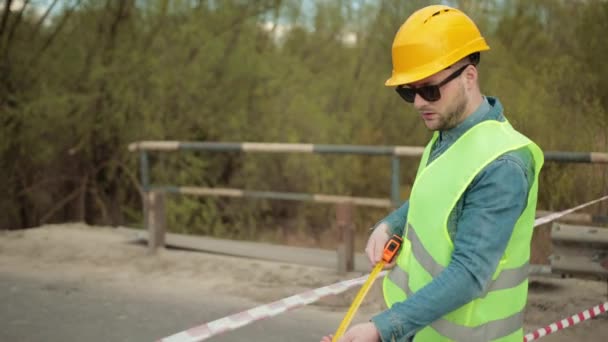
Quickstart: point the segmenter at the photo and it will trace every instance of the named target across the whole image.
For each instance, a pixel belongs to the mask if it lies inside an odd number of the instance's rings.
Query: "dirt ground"
[[[168,294],[186,296],[204,293],[242,297],[261,304],[361,275],[353,272],[345,277],[337,275],[333,269],[271,262],[176,250],[165,250],[151,257],[142,245],[128,242],[128,237],[117,229],[104,227],[91,227],[81,224],[61,225],[51,225],[36,229],[0,232],[0,273],[14,274],[42,280],[65,279],[93,286],[99,284],[121,291],[143,296]],[[539,277],[531,279],[529,301],[526,313],[526,333],[605,301],[607,297],[607,284],[601,281]],[[596,318],[542,339],[546,341],[604,341],[608,339],[608,314]],[[345,312],[356,291],[355,289],[343,295],[324,299],[313,305],[323,311]],[[381,293],[376,285],[360,310],[362,315],[374,313],[382,309]]]

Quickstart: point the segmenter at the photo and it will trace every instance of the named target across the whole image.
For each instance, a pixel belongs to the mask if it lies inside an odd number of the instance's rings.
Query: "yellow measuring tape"
[[[397,253],[402,242],[402,238],[394,234],[393,237],[389,240],[385,246],[382,260],[376,264],[369,276],[357,294],[350,307],[338,328],[332,339],[332,342],[336,342],[343,336],[356,313],[364,298],[373,284],[379,273],[387,262],[390,263]]]
[[[352,320],[364,298],[374,282],[378,274],[382,269],[386,262],[380,261],[374,268],[365,282],[362,287],[357,294],[355,298],[333,337],[332,342],[336,342],[345,332]]]

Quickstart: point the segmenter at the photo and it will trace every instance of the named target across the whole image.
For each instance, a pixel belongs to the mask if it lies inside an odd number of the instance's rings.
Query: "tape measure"
[[[385,245],[383,252],[382,260],[378,263],[375,266],[364,284],[357,294],[345,316],[338,328],[332,339],[332,342],[336,342],[345,332],[352,320],[364,298],[373,284],[378,274],[383,268],[385,264],[392,262],[399,250],[403,241],[401,237],[397,235],[393,235]]]

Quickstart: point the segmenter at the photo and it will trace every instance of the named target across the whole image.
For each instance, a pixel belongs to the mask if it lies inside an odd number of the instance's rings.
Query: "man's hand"
[[[382,260],[383,250],[390,237],[389,232],[389,227],[386,223],[382,223],[377,226],[369,237],[365,251],[370,262],[372,267]],[[395,257],[391,263],[384,266],[384,269],[392,268],[395,264],[397,258]]]
[[[365,323],[361,324],[355,325],[348,330],[337,342],[376,342],[380,341],[380,336],[378,331],[373,323]],[[322,338],[321,342],[332,342],[332,335],[329,335]]]

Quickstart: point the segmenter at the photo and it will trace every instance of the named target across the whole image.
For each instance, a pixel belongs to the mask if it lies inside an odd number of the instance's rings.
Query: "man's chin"
[[[426,126],[429,131],[436,131],[441,129],[441,125],[439,122],[433,121],[424,121],[425,126]]]

